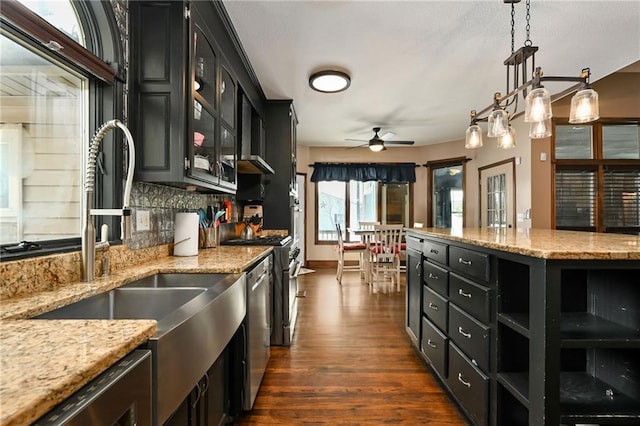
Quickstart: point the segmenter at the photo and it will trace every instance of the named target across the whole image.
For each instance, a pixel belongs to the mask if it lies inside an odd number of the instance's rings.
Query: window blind
[[[555,179],[556,228],[570,228],[570,229],[595,227],[595,206],[597,186],[597,178],[595,170],[560,169],[562,170],[556,170]]]
[[[603,186],[604,184],[604,224],[606,228],[640,228],[640,169],[634,170],[629,169],[625,170],[609,170],[604,170]]]

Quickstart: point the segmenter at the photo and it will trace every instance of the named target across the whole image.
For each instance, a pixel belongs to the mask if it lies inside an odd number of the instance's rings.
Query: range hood
[[[241,124],[240,127],[240,142],[239,153],[237,161],[237,170],[239,174],[275,174],[274,169],[268,164],[264,158],[266,139],[266,135],[265,126],[263,120],[253,108],[245,95],[241,93],[240,98],[240,107],[239,116]]]
[[[247,155],[243,156],[237,160],[237,170],[239,174],[274,174],[275,172],[273,168],[259,155]]]

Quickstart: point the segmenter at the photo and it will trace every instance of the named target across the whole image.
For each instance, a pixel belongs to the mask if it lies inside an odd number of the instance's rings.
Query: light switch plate
[[[140,232],[141,231],[146,231],[150,230],[150,212],[147,210],[136,210],[136,231]]]

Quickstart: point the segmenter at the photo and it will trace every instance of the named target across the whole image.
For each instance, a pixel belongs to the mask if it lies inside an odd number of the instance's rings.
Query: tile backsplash
[[[131,240],[126,243],[130,249],[137,249],[171,243],[173,242],[175,213],[180,212],[194,212],[199,208],[205,208],[209,205],[218,205],[224,200],[233,200],[233,196],[216,194],[203,194],[184,190],[184,189],[146,183],[135,183],[132,188],[131,197],[132,216],[133,230]],[[147,210],[150,214],[150,231],[136,231],[136,215],[138,210]],[[236,217],[236,209],[235,204],[232,213],[232,218]]]

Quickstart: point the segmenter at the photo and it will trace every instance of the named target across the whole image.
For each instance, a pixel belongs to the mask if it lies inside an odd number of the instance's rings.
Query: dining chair
[[[365,243],[345,243],[343,239],[342,232],[340,224],[336,224],[338,245],[337,249],[338,255],[337,273],[336,278],[340,285],[342,284],[341,280],[344,271],[359,271],[363,278],[364,269],[363,269],[361,260],[364,254],[366,247]],[[357,265],[345,265],[345,253],[349,252],[359,254],[359,260]]]
[[[373,233],[375,226],[380,225],[380,221],[360,221],[359,224],[358,234],[360,237],[360,241],[365,244],[365,247],[369,247],[373,240]],[[361,255],[361,267],[363,271],[363,275],[365,283],[369,284],[369,268],[368,261],[370,256],[366,249]]]
[[[402,235],[403,225],[378,225],[374,227],[373,240],[368,249],[369,255],[369,280],[373,293],[382,289],[386,293],[387,287],[391,290],[395,284],[396,291],[400,291],[400,243]]]

